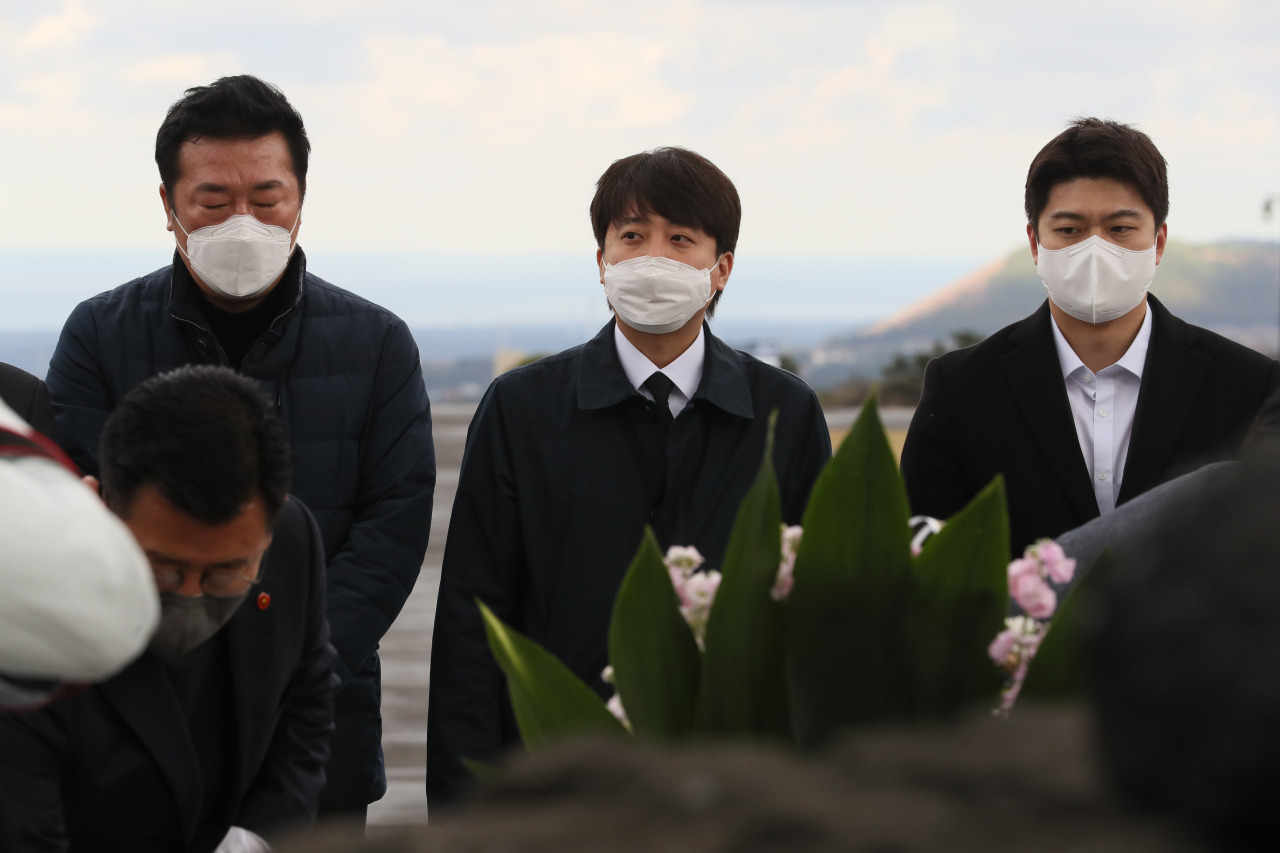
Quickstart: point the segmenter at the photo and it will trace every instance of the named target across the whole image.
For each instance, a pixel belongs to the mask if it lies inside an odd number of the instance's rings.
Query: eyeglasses
[[[200,578],[200,587],[203,593],[212,597],[235,597],[261,582],[261,576],[252,578],[223,571],[210,570],[203,573]],[[185,574],[174,570],[154,570],[154,575],[157,591],[163,593],[175,592],[183,586]]]

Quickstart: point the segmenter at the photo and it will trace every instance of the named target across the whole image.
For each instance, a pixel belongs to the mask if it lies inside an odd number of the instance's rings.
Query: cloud
[[[61,10],[35,19],[32,23],[25,27],[7,22],[0,24],[0,41],[6,52],[13,52],[20,56],[58,50],[68,50],[77,47],[96,27],[100,21],[98,17],[86,11],[80,2],[65,2]]]
[[[191,86],[208,82],[217,77],[238,71],[238,60],[233,53],[172,53],[150,57],[124,65],[114,77],[123,86],[163,87],[167,91],[180,91]]]
[[[368,72],[359,80],[342,87],[345,104],[369,131],[402,134],[423,126],[486,148],[519,146],[536,134],[595,133],[668,125],[682,117],[696,98],[693,94],[672,89],[657,72],[673,58],[673,50],[659,43],[612,33],[602,36],[538,36],[510,41],[459,45],[436,36],[414,37],[379,34],[363,40]],[[625,63],[626,75],[618,74],[619,62]]]
[[[594,250],[585,215],[595,180],[611,160],[658,144],[683,144],[707,154],[736,180],[744,200],[743,252],[841,255],[845,253],[999,254],[1019,239],[1022,179],[1032,155],[1075,114],[1101,114],[1137,123],[1151,133],[1170,161],[1180,236],[1207,239],[1227,233],[1263,234],[1252,196],[1280,188],[1280,58],[1273,46],[1280,4],[1229,0],[1213,3],[1141,0],[1121,6],[1088,0],[1069,11],[1010,0],[978,4],[950,0],[830,2],[763,0],[658,0],[642,8],[601,0],[551,0],[534,8],[515,0],[477,0],[468,4],[371,0],[355,10],[339,2],[228,0],[223,16],[155,0],[81,0],[0,13],[0,190],[25,202],[0,211],[0,227],[16,245],[57,245],[69,236],[47,225],[63,217],[67,199],[91,194],[94,225],[75,238],[86,244],[169,247],[158,221],[151,147],[164,110],[186,88],[243,69],[279,84],[306,118],[314,147],[305,240],[343,249],[584,253]]]

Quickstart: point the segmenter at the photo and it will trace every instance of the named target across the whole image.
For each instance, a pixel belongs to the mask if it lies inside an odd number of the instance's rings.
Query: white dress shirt
[[[1051,319],[1054,339],[1078,438],[1086,466],[1090,473],[1099,512],[1104,515],[1114,510],[1122,482],[1151,331],[1152,313],[1148,305],[1143,322],[1133,342],[1119,361],[1095,374],[1087,368],[1065,339],[1056,322]]]
[[[654,372],[661,372],[675,384],[667,401],[674,418],[680,414],[698,388],[704,367],[705,345],[704,330],[700,328],[696,339],[682,354],[664,368],[659,369],[639,350],[630,342],[615,324],[614,341],[619,358],[630,383],[647,399],[653,400],[653,396],[643,384]]]

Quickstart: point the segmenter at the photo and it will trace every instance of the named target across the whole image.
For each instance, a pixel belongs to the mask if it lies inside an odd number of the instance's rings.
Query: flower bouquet
[[[740,506],[720,572],[707,572],[693,549],[672,549],[665,558],[651,531],[647,532],[616,596],[609,634],[610,677],[617,693],[609,705],[549,652],[502,623],[480,603],[491,649],[507,679],[517,723],[526,746],[532,750],[568,735],[604,731],[670,741],[694,737],[760,737],[785,740],[806,749],[820,744],[840,729],[886,722],[937,719],[978,704],[995,705],[1007,673],[993,662],[993,637],[1003,634],[1010,606],[1008,527],[1003,484],[998,477],[932,536],[914,543],[905,488],[872,397],[814,486],[800,530],[782,525],[770,440],[755,482]]]

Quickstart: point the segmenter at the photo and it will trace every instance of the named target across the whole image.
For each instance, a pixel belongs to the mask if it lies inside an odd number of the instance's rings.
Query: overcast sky
[[[190,3],[125,0],[24,2],[0,0],[0,216],[0,248],[104,247],[169,251],[153,158],[154,134],[167,106],[187,88],[230,73],[251,72],[279,85],[305,118],[314,149],[300,241],[310,250],[589,255],[595,250],[585,213],[597,176],[615,158],[661,144],[687,145],[712,158],[737,184],[745,205],[738,263],[753,255],[841,258],[989,258],[1008,252],[1023,239],[1022,186],[1031,156],[1073,116],[1089,114],[1129,121],[1150,133],[1171,164],[1170,236],[1196,241],[1280,235],[1280,223],[1261,221],[1261,201],[1280,187],[1280,2],[1137,0],[1130,2],[817,2],[758,0],[616,3],[593,0],[510,2],[396,0]]]

